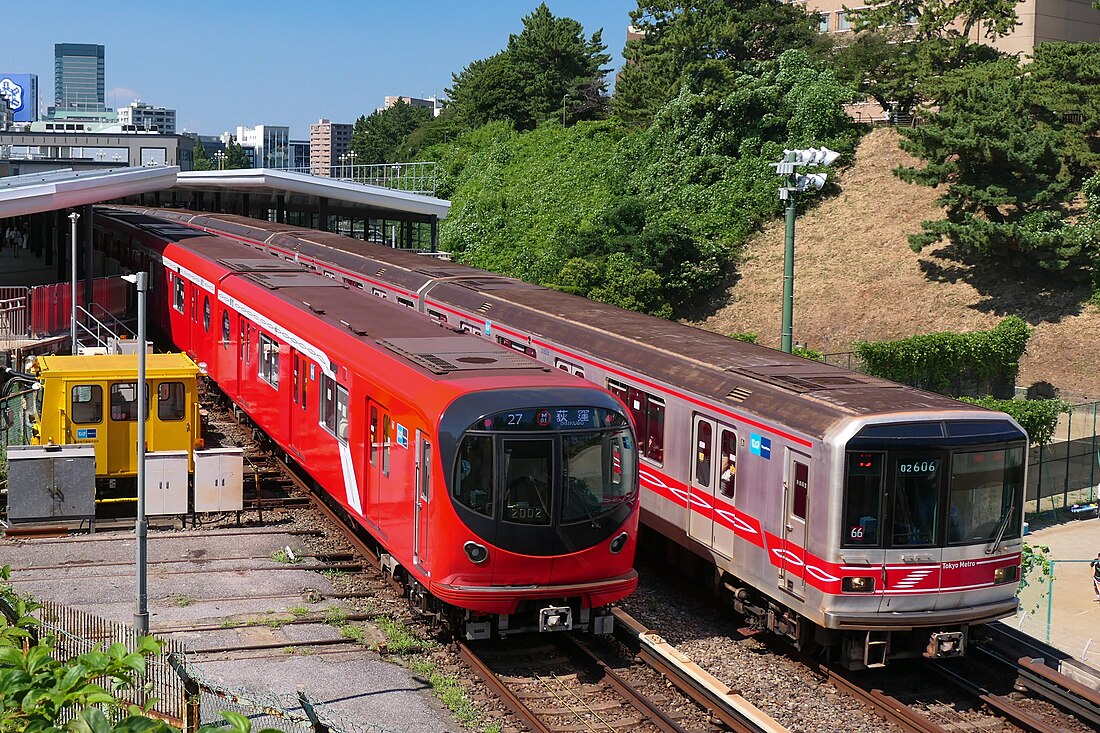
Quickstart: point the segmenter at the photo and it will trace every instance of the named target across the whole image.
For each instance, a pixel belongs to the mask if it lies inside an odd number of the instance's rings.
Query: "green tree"
[[[195,136],[195,145],[193,153],[193,170],[200,171],[209,171],[215,168],[214,163],[207,154],[205,147],[199,138]]]
[[[1019,23],[1016,8],[1022,0],[959,0],[928,2],[924,0],[870,0],[864,8],[846,9],[856,35],[837,55],[841,78],[859,83],[860,90],[897,116],[909,116],[923,100],[917,85],[921,82],[967,65],[991,61],[1003,55],[988,44],[1010,33]],[[979,28],[982,34],[979,43],[970,39]]]
[[[402,146],[405,140],[412,132],[432,118],[431,110],[421,107],[415,107],[400,99],[393,106],[380,111],[376,111],[368,116],[360,116],[354,124],[350,147],[356,154],[356,163],[367,164],[401,162]]]
[[[453,75],[453,84],[447,91],[451,108],[465,123],[473,127],[497,120],[508,120],[519,130],[529,130],[549,119],[560,119],[564,105],[569,121],[600,119],[606,112],[606,89],[604,77],[609,70],[603,67],[611,60],[602,41],[602,31],[597,31],[586,39],[581,25],[576,20],[555,17],[543,2],[523,20],[523,31],[510,36],[506,49],[488,58],[472,62],[461,73]]]
[[[824,52],[831,41],[818,32],[802,5],[771,0],[691,0],[687,2],[672,0],[639,1],[638,8],[631,13],[631,23],[641,36],[627,43],[624,52],[626,63],[617,81],[612,110],[629,123],[647,125],[660,107],[684,91],[703,95],[713,102],[728,93],[739,75],[751,69],[757,62],[775,59],[787,49],[800,49]]]
[[[225,148],[225,157],[221,167],[224,169],[248,169],[252,167],[248,156],[241,145],[231,138]]]

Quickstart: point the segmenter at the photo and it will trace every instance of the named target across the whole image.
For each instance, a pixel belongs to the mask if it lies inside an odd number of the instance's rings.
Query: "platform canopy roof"
[[[287,194],[316,199],[324,198],[334,203],[426,216],[446,217],[450,208],[450,201],[429,196],[368,184],[281,170],[251,169],[182,172],[178,175],[175,190],[219,191],[236,193]]]
[[[67,169],[0,178],[0,219],[63,209],[104,202],[169,188],[176,184],[179,167],[150,166],[76,171]]]

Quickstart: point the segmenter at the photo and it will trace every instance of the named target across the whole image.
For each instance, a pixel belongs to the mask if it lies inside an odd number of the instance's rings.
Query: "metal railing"
[[[29,297],[30,288],[21,286],[12,286],[10,287],[0,287],[0,340],[10,340],[25,339],[30,336]]]
[[[422,195],[434,196],[437,189],[437,162],[422,162],[379,164],[354,164],[350,162],[342,162],[327,166],[311,166],[307,168],[287,168],[283,170],[367,185],[376,186]]]
[[[84,346],[88,345],[82,335],[86,334],[97,347],[110,349],[114,343],[124,334],[129,338],[136,338],[134,332],[113,314],[96,304],[92,304],[89,310],[82,306],[77,306],[77,341]],[[104,320],[93,315],[92,311],[96,311]]]

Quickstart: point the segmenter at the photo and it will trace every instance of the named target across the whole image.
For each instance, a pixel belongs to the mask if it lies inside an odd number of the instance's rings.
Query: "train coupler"
[[[929,658],[947,658],[961,656],[965,654],[967,642],[967,629],[959,631],[946,632],[944,631],[932,633],[924,655]]]
[[[547,607],[539,610],[539,632],[562,631],[570,631],[573,627],[573,622],[572,609],[567,606],[559,607]]]

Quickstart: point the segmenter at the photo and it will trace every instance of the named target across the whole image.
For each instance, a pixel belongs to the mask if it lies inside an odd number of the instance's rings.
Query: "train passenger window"
[[[378,288],[372,288],[372,293],[373,295],[382,299],[387,299],[388,297],[386,292]]]
[[[321,380],[320,421],[323,426],[330,432],[335,434],[336,430],[336,381],[323,374]]]
[[[400,304],[410,308],[416,307],[411,299],[405,298],[398,296],[396,301]]]
[[[695,480],[701,487],[710,487],[712,472],[712,423],[702,420],[697,423],[695,454]]]
[[[892,547],[930,546],[937,542],[940,489],[943,458],[940,454],[925,453],[915,454],[899,455],[895,464],[894,491],[891,540]]]
[[[456,502],[486,517],[492,517],[494,504],[493,457],[493,437],[483,435],[468,435],[463,438],[458,450],[454,474],[452,496]],[[372,420],[377,416],[372,412]]]
[[[579,377],[584,378],[584,372],[582,367],[560,358],[556,357],[554,362],[555,368],[561,370]]]
[[[431,318],[442,323],[447,323],[448,320],[446,314],[432,309],[428,309],[427,312],[430,318]]]
[[[274,388],[279,389],[279,344],[261,332],[259,336],[259,353],[258,376]]]
[[[163,382],[158,385],[158,418],[163,421],[183,420],[186,415],[186,391],[182,382]]]
[[[358,289],[363,289],[363,283],[348,277],[344,277],[343,282],[349,286],[354,287]]]
[[[720,431],[720,451],[721,457],[719,481],[720,492],[727,497],[733,497],[735,493],[736,461],[737,436],[735,431],[722,427]]]
[[[379,416],[378,408],[371,404],[370,411],[370,421],[369,425],[370,439],[370,464],[377,467],[379,449],[378,438]]]
[[[71,393],[70,420],[76,424],[83,424],[98,423],[102,421],[103,392],[101,385],[77,385],[72,388]]]
[[[128,383],[113,383],[110,388],[110,412],[112,421],[137,421],[137,382]],[[146,385],[145,419],[147,420],[149,411],[148,396],[148,385]]]
[[[875,547],[880,545],[879,530],[880,520],[884,455],[880,453],[853,453],[848,454],[847,460],[846,489],[844,508],[844,519],[842,545],[846,547]]]
[[[224,348],[228,350],[230,338],[230,320],[229,313],[227,310],[223,311],[222,326],[222,339]]]
[[[174,289],[173,306],[179,313],[184,313],[185,309],[185,285],[184,281],[180,276],[176,275],[174,278]]]
[[[548,439],[532,439],[528,440],[504,440],[504,478],[503,485],[505,489],[503,515],[506,521],[530,525],[549,525],[551,520],[551,489],[554,442]]]
[[[616,383],[616,389],[610,388],[614,380],[608,379],[609,389],[623,398],[622,394],[625,390],[625,402],[637,426],[638,442],[645,457],[659,464],[663,463],[664,441],[664,426],[665,406],[663,400],[636,388]]]
[[[994,540],[1004,527],[1002,538],[1018,538],[1021,527],[1018,519],[1023,478],[1023,448],[1015,448],[958,453],[953,456],[951,468],[948,520],[948,543],[953,544],[988,542]]]
[[[805,520],[807,515],[809,468],[807,464],[796,461],[794,463],[794,493],[791,513],[799,519]]]
[[[346,444],[348,441],[349,423],[348,416],[348,392],[346,388],[337,384],[336,391],[336,434],[339,440]]]
[[[204,332],[209,332],[211,317],[211,306],[209,297],[208,295],[204,297],[203,314],[203,326]]]
[[[391,418],[388,414],[384,414],[382,426],[382,464],[381,469],[383,475],[388,477],[390,473],[391,441],[392,423]]]

